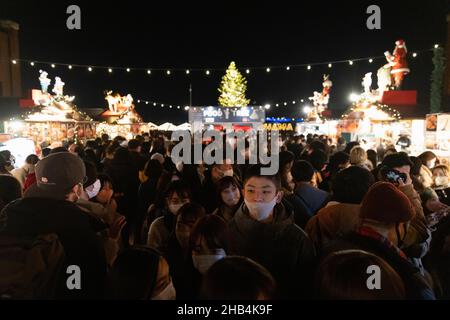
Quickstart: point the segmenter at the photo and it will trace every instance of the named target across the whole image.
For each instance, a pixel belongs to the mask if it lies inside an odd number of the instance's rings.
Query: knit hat
[[[392,184],[387,182],[377,182],[369,189],[362,202],[360,212],[360,219],[370,219],[384,223],[397,223],[410,221],[415,215],[415,211],[408,197]]]
[[[35,167],[35,172],[37,183],[31,186],[25,193],[24,197],[35,197],[59,199],[65,199],[65,197],[75,185],[86,182],[86,171],[84,163],[81,158],[74,154],[67,152],[61,152],[59,153],[51,154],[39,161]]]

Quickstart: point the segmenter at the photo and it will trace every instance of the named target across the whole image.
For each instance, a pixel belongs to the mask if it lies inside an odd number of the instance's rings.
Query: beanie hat
[[[410,221],[415,215],[415,211],[408,197],[392,184],[387,182],[377,182],[369,189],[362,202],[360,212],[360,217],[362,220],[369,219],[384,223],[397,223]]]
[[[37,197],[59,199],[65,199],[65,197],[75,185],[86,182],[86,172],[85,165],[82,159],[76,155],[68,152],[61,152],[59,153],[51,154],[39,161],[35,167],[35,174],[37,183],[32,185],[26,192],[24,196],[27,197]]]

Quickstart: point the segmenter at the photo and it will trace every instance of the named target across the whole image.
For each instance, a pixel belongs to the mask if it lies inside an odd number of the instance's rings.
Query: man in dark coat
[[[18,239],[29,237],[34,237],[44,234],[56,234],[64,249],[64,257],[63,266],[57,280],[55,298],[66,299],[99,299],[103,297],[107,270],[104,247],[98,236],[89,216],[75,205],[83,190],[83,182],[86,176],[84,162],[76,155],[66,152],[62,152],[49,155],[37,163],[35,170],[37,183],[29,187],[25,193],[23,198],[11,203],[2,210],[0,217],[0,234]],[[68,266],[78,266],[81,274],[81,288],[69,289],[67,283],[68,277],[72,274],[68,273]]]
[[[282,203],[281,182],[279,176],[260,175],[261,165],[255,165],[249,169],[244,184],[244,202],[229,224],[230,232],[235,242],[236,253],[250,258],[266,267],[272,274],[277,282],[281,298],[290,299],[309,296],[311,283],[311,277],[315,256],[315,251],[311,241],[303,230],[294,223],[294,216],[292,211],[287,211]]]

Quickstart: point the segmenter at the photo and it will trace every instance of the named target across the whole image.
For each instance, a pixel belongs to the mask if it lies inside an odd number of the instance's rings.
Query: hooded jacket
[[[305,228],[306,233],[310,236],[319,254],[321,254],[322,249],[331,241],[352,231],[354,231],[360,222],[359,214],[361,206],[358,204],[338,203],[328,205],[320,210],[318,213],[309,220]]]
[[[89,216],[73,203],[68,201],[42,198],[23,198],[9,204],[0,214],[0,234],[17,237],[36,236],[42,234],[54,233],[58,235],[65,252],[65,259],[58,283],[56,298],[69,299],[99,299],[103,297],[107,269],[104,250],[101,240],[96,236],[96,231],[92,225]],[[81,290],[68,290],[66,283],[69,276],[66,272],[69,265],[79,266],[81,273]]]
[[[255,220],[249,216],[248,211],[244,202],[238,210],[233,218],[229,223],[230,232],[234,241],[236,254],[248,257],[259,263],[268,269],[276,279],[281,298],[291,298],[306,297],[309,292],[310,286],[310,279],[315,257],[315,251],[311,241],[303,230],[294,223],[294,216],[292,211],[286,211],[284,205],[280,204],[276,205],[274,211],[274,217],[272,222],[267,224]]]

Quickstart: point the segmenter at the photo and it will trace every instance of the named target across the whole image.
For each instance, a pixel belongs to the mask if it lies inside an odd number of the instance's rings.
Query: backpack
[[[31,237],[23,237],[0,235],[0,299],[54,299],[58,280],[64,263],[65,256],[63,247],[57,235],[55,234],[44,234]]]

